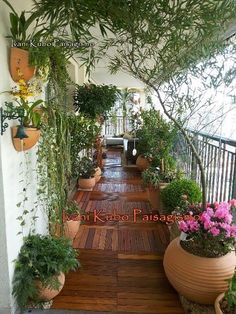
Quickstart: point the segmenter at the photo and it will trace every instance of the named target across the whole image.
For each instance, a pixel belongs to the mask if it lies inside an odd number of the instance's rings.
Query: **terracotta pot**
[[[40,281],[37,281],[36,285],[38,286],[39,290],[39,300],[45,301],[49,301],[53,299],[53,298],[59,294],[63,287],[65,282],[65,275],[64,273],[60,273],[57,278],[59,280],[60,284],[59,290],[42,287],[42,285]]]
[[[227,278],[228,280],[233,276],[236,263],[236,259],[235,252],[231,252],[222,257],[214,258],[207,258],[194,255],[189,253],[182,248],[179,241],[179,237],[171,242],[167,248],[164,257],[164,267],[166,275],[171,284],[178,292],[181,295],[192,301],[202,304],[214,304],[216,297],[221,293],[227,290],[228,286]]]
[[[30,67],[29,64],[29,52],[26,50],[13,47],[15,48],[11,48],[10,53],[10,72],[12,79],[16,82],[17,82],[22,78],[26,81],[30,80],[34,75],[35,71],[35,67]],[[18,72],[22,74],[20,77]]]
[[[222,309],[221,311],[220,303],[224,297],[224,295],[226,294],[222,293],[219,295],[218,296],[215,301],[214,308],[215,306],[215,314],[223,314]]]
[[[72,240],[73,241],[77,233],[78,233],[81,222],[80,220],[69,220],[64,222],[64,233],[65,237],[66,237]]]
[[[93,188],[95,185],[96,184],[95,177],[87,179],[82,178],[81,177],[78,181],[79,188],[89,190],[93,189]]]
[[[102,172],[100,167],[97,167],[95,170],[95,181],[96,183],[100,181],[99,180],[101,179],[101,176]]]
[[[148,169],[150,165],[150,161],[146,158],[142,157],[144,156],[139,155],[136,161],[136,165],[140,171],[143,171],[147,169],[147,167]]]
[[[12,132],[12,139],[15,150],[21,152],[19,151],[24,151],[28,150],[34,146],[38,141],[40,136],[40,130],[35,128],[25,128],[25,132],[29,137],[22,140],[18,139],[19,138],[14,138],[17,132],[17,127],[13,127],[11,128]]]
[[[148,199],[151,205],[152,209],[157,210],[158,210],[160,214],[164,213],[164,208],[163,203],[162,203],[160,194],[161,190],[167,186],[168,184],[169,183],[164,183],[160,182],[158,187],[156,188],[150,185],[147,190]]]

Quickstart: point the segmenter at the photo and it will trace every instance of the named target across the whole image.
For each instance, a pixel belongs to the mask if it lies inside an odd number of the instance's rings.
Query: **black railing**
[[[227,201],[233,198],[236,198],[236,141],[229,139],[216,136],[211,136],[203,132],[199,133],[188,131],[188,133],[192,140],[197,151],[201,158],[205,170],[207,191],[207,199],[209,202],[220,201]],[[186,176],[196,181],[201,184],[199,167],[197,165],[196,160],[189,146],[183,136],[179,135],[174,146],[174,155],[181,169],[183,169]]]

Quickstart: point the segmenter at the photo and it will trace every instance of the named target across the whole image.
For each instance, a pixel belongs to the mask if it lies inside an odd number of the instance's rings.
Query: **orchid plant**
[[[195,216],[191,216],[191,210],[189,211],[190,215],[187,220],[179,221],[179,228],[184,234],[180,243],[183,248],[193,254],[206,257],[217,257],[222,256],[233,250],[236,242],[236,226],[232,224],[232,211],[236,204],[236,200],[231,200],[229,203],[223,202],[211,204],[207,204],[207,208],[198,215],[198,220]]]

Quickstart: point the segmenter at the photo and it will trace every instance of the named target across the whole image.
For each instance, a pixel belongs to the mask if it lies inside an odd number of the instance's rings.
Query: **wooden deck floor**
[[[59,295],[54,299],[53,308],[89,311],[100,311],[130,313],[140,313],[171,314],[184,313],[176,293],[166,279],[162,263],[164,251],[169,242],[169,233],[166,224],[151,221],[152,210],[147,200],[146,192],[141,183],[140,174],[136,168],[121,168],[120,151],[108,151],[108,156],[103,177],[92,192],[78,191],[75,198],[86,213],[86,221],[81,227],[74,242],[74,247],[79,248],[82,267],[76,272],[72,272],[67,275],[65,286]]]

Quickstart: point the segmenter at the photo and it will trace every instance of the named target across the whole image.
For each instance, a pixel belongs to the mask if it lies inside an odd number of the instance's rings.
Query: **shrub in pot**
[[[76,169],[74,169],[78,175],[79,178],[78,183],[79,187],[83,189],[91,189],[95,186],[96,182],[95,177],[95,167],[93,162],[90,158],[83,156],[85,157],[79,158],[78,157],[77,162]]]
[[[175,289],[182,295],[188,299],[195,302],[205,304],[214,304],[216,297],[222,292],[226,290],[228,285],[226,279],[230,279],[233,275],[236,263],[236,258],[234,250],[236,234],[236,226],[232,225],[231,205],[225,202],[220,203],[210,204],[203,211],[199,205],[199,216],[194,216],[192,212],[192,205],[189,209],[188,215],[178,223],[182,233],[180,237],[173,240],[167,248],[164,257],[164,268],[168,279]]]
[[[31,304],[38,304],[41,302],[48,301],[55,297],[60,291],[64,285],[65,277],[64,273],[66,273],[72,270],[76,270],[79,265],[76,251],[72,248],[68,239],[64,238],[54,238],[48,235],[45,236],[37,234],[35,235],[30,235],[26,237],[15,262],[15,268],[13,280],[13,295],[16,299],[18,305],[22,312]]]
[[[73,241],[77,233],[78,233],[81,222],[80,217],[81,213],[81,209],[75,200],[74,201],[68,202],[64,210],[63,215],[64,232],[65,236],[66,237]]]
[[[160,188],[159,190],[160,182],[161,179],[160,176],[159,168],[153,167],[149,167],[149,168],[142,172],[142,178],[144,183],[147,187],[148,199],[151,205],[152,209],[157,210],[161,209],[160,208]]]
[[[226,292],[219,295],[216,300],[215,303],[215,310],[216,314],[235,314],[236,312],[236,271],[235,271],[233,276],[229,281],[229,286]]]
[[[183,178],[184,179],[180,179],[174,180],[167,186],[161,191],[161,198],[165,207],[165,209],[169,211],[170,213],[178,207],[181,207],[182,203],[182,199],[183,195],[186,195],[189,202],[190,203],[197,203],[201,201],[201,190],[197,183],[195,181]]]

